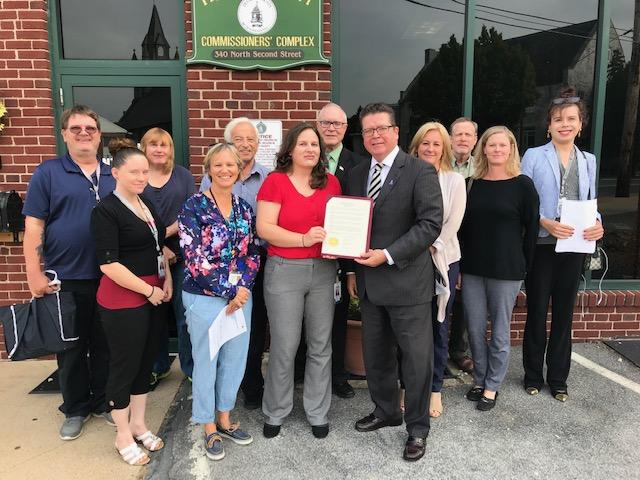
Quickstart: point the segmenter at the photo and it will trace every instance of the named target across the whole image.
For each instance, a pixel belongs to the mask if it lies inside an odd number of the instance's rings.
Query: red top
[[[290,231],[305,234],[311,227],[324,225],[325,210],[328,199],[334,196],[341,195],[340,183],[334,175],[327,174],[328,180],[325,188],[315,190],[313,194],[307,197],[299,193],[291,182],[287,174],[278,172],[273,172],[267,176],[257,195],[257,200],[281,204],[278,220],[278,226]],[[292,259],[321,258],[321,242],[309,247],[279,247],[269,244],[268,249],[268,255]]]
[[[147,303],[148,299],[143,295],[123,287],[116,283],[105,274],[101,278],[97,293],[97,303],[104,308],[110,310],[132,308],[137,308]],[[140,276],[139,278],[151,285],[162,289],[163,282],[157,275]]]

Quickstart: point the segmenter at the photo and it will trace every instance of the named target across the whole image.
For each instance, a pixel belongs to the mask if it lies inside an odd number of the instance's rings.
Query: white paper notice
[[[213,322],[208,331],[209,337],[210,360],[214,359],[222,345],[233,338],[247,331],[246,322],[242,309],[238,309],[234,313],[227,315],[225,306],[221,311]]]
[[[594,253],[596,244],[596,241],[588,241],[584,239],[583,234],[584,230],[595,225],[597,217],[597,199],[583,201],[569,200],[562,200],[562,206],[560,222],[573,227],[574,231],[572,236],[566,239],[558,239],[556,245],[555,251],[559,253],[567,252],[582,253]]]
[[[356,258],[368,250],[369,242],[372,207],[372,200],[368,198],[337,196],[329,199],[326,206],[324,227],[326,231],[326,236],[322,244],[322,254],[332,256],[347,258]]]

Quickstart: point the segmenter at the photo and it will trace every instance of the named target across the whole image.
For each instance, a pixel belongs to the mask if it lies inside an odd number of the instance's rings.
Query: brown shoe
[[[472,359],[471,358],[467,356],[463,356],[463,357],[456,361],[456,363],[460,370],[464,371],[466,373],[472,373],[474,368],[474,364]]]

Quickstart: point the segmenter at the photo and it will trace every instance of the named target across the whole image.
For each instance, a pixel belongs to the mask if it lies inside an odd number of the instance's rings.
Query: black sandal
[[[482,396],[484,391],[483,387],[474,386],[465,394],[465,398],[468,400],[476,402],[479,401]]]

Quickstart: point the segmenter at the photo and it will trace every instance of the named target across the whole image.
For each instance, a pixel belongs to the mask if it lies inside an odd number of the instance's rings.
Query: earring
[[[578,138],[580,138],[581,134],[581,130],[580,129],[577,135]]]
[[[547,129],[547,133],[546,137],[549,138],[550,138],[550,131],[548,130]]]

